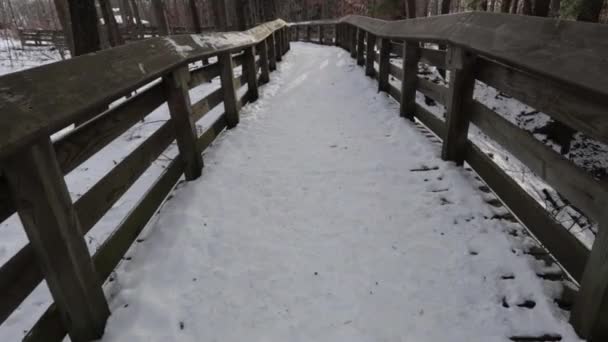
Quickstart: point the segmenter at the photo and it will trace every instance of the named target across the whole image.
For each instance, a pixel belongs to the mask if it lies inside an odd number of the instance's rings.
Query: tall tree
[[[549,15],[549,11],[551,0],[534,0],[534,6],[533,15],[537,16],[546,17]]]
[[[508,13],[511,5],[511,0],[502,0],[501,2],[501,6],[500,11],[503,13]]]
[[[407,16],[409,18],[415,18],[416,16],[416,0],[406,0]]]
[[[72,27],[71,22],[69,5],[66,0],[54,0],[54,2],[58,18],[63,31],[67,46],[72,56],[74,56],[74,45],[72,33]],[[10,7],[10,0],[9,5]]]
[[[201,21],[200,23],[199,13],[197,7],[197,1],[195,0],[189,0],[189,3],[193,27],[193,29],[196,33],[200,33],[202,32]]]
[[[76,56],[97,51],[101,49],[98,27],[98,19],[94,0],[69,0],[69,10],[71,21],[71,32],[74,45],[74,56]]]
[[[164,5],[162,0],[152,0],[154,14],[157,24],[159,30],[159,34],[165,36],[170,34],[168,22]]]
[[[139,39],[139,37],[143,38],[144,27],[142,22],[141,17],[139,6],[137,2],[137,0],[131,0],[131,3],[134,17],[136,25],[136,35]]]
[[[577,16],[577,21],[595,22],[599,22],[600,14],[603,6],[604,0],[582,0],[580,3],[579,12]]]
[[[223,31],[227,30],[228,26],[226,0],[211,0],[215,23],[216,30]]]
[[[450,13],[451,1],[452,0],[442,0],[441,3],[441,8],[440,13],[443,14],[448,14]]]
[[[113,13],[111,5],[108,0],[98,0],[100,8],[104,21],[107,32],[109,42],[112,47],[124,44],[123,40]]]

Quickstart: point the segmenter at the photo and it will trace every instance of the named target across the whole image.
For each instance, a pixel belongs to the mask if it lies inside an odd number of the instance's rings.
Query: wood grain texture
[[[442,149],[442,159],[446,160],[453,161],[458,165],[462,165],[465,159],[470,113],[468,107],[473,98],[473,93],[475,80],[473,71],[476,57],[471,53],[460,47],[454,46],[450,46],[448,50],[448,58],[446,62],[450,71],[449,87],[446,102],[446,122],[447,130]]]
[[[196,145],[197,134],[195,125],[193,121],[191,103],[188,84],[190,74],[189,74],[187,65],[176,69],[170,74],[163,77],[163,84],[173,128],[173,133],[176,138],[178,147],[180,152],[180,157],[183,161],[186,180],[190,181],[198,178],[202,175],[203,162],[201,154]]]
[[[584,213],[597,222],[601,219],[606,207],[608,199],[608,184],[595,179],[589,174],[547,146],[536,139],[529,133],[516,126],[501,116],[477,101],[473,101],[470,110],[472,122],[493,140],[498,143],[523,163],[536,175],[545,181]]]
[[[198,35],[183,35],[153,38],[136,42],[57,63],[50,64],[0,77],[0,149],[0,159],[36,138],[43,137],[87,116],[92,112],[131,92],[176,68],[222,52],[241,49],[258,43],[287,24],[280,19],[256,27],[244,32],[224,33],[209,33]],[[91,69],[90,65],[109,65],[109,67]],[[62,79],[61,87],[56,86],[56,79]]]
[[[61,320],[68,330],[73,341],[86,341],[93,340],[102,336],[110,312],[87,249],[78,218],[71,201],[68,190],[54,152],[50,138],[41,140],[20,154],[18,158],[12,158],[4,167],[10,190],[25,230],[52,295],[59,309]]]
[[[604,96],[559,82],[548,80],[537,75],[512,68],[502,64],[486,59],[479,59],[476,78],[485,83],[521,101],[530,106],[551,116],[555,119],[577,130],[585,133],[604,143],[608,143],[608,121],[605,117],[608,110],[608,96]],[[605,73],[596,76],[600,79]]]

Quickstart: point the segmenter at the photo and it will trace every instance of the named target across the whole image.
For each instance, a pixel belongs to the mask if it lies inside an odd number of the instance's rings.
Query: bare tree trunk
[[[136,24],[136,34],[137,38],[144,38],[143,35],[144,29],[139,8],[139,7],[136,0],[131,0],[132,10],[133,10],[133,14]]]
[[[550,0],[534,0],[534,8],[533,15],[543,17],[547,17],[549,13]]]
[[[509,13],[510,8],[511,4],[511,0],[502,0],[501,5],[501,9],[499,10],[503,13]]]
[[[448,14],[450,13],[451,1],[452,0],[442,0],[441,2],[441,6],[440,13],[443,14]]]
[[[189,0],[189,4],[190,8],[191,16],[193,27],[194,32],[199,33],[203,32],[202,31],[201,23],[199,18],[196,0]]]
[[[107,31],[109,44],[113,47],[124,44],[124,42],[120,33],[114,16],[112,10],[111,5],[108,0],[98,0],[101,12],[104,19],[104,23]]]
[[[603,5],[604,0],[582,0],[580,4],[580,10],[578,14],[577,19],[579,21],[595,22],[599,22],[600,15]]]
[[[129,0],[120,0],[119,2],[121,17],[124,26],[126,30],[127,37],[129,37],[134,33],[133,30],[133,21]]]
[[[531,15],[532,13],[532,5],[531,1],[533,0],[523,0],[522,13],[522,14],[527,15]]]
[[[212,0],[212,5],[215,23],[216,30],[223,31],[227,30],[227,9],[225,0]]]
[[[69,0],[69,6],[71,22],[71,32],[74,44],[74,56],[77,56],[101,50],[98,26],[98,21],[95,4],[94,0]]]
[[[560,16],[561,0],[551,0],[550,5],[549,17],[558,17]]]
[[[515,14],[519,13],[518,12],[519,4],[519,0],[512,0],[512,4],[511,6],[510,13]]]
[[[65,38],[67,46],[72,56],[74,56],[74,45],[72,33],[72,26],[71,22],[69,6],[66,0],[53,0],[56,8],[57,15],[59,19]],[[10,0],[9,3],[10,6]]]
[[[410,18],[415,18],[416,16],[416,0],[406,0],[407,2],[407,17]]]
[[[154,13],[158,25],[159,35],[166,36],[170,34],[168,22],[163,2],[162,0],[152,0],[152,2]]]

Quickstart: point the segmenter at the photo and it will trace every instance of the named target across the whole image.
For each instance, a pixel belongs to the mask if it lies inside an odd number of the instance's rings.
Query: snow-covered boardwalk
[[[398,117],[398,104],[376,90],[376,82],[366,77],[346,52],[337,48],[295,43],[269,84],[261,88],[261,100],[243,109],[238,127],[223,134],[205,154],[205,167],[202,178],[180,186],[116,272],[111,302],[112,314],[102,341],[507,341],[514,336],[557,334],[565,341],[578,341],[566,318],[552,301],[560,284],[538,278],[539,263],[522,252],[531,242],[522,234],[507,233],[522,228],[517,224],[490,218],[504,210],[490,206],[473,173],[439,159],[440,147],[427,137],[417,125]]]

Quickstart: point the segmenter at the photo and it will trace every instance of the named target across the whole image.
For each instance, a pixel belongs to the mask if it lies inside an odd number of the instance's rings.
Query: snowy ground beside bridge
[[[269,84],[263,87],[261,100],[242,109],[240,126],[221,135],[205,155],[206,166],[202,178],[179,187],[122,262],[107,290],[111,300],[112,313],[103,341],[458,341],[507,341],[514,335],[560,334],[563,341],[578,341],[564,314],[552,301],[561,284],[538,279],[539,263],[522,252],[531,243],[528,238],[507,233],[522,228],[516,223],[491,219],[500,209],[488,205],[474,174],[439,159],[440,146],[431,142],[416,125],[398,117],[398,105],[384,94],[377,93],[375,81],[365,77],[347,53],[337,48],[294,43]],[[532,308],[524,307],[526,302],[536,303]]]

